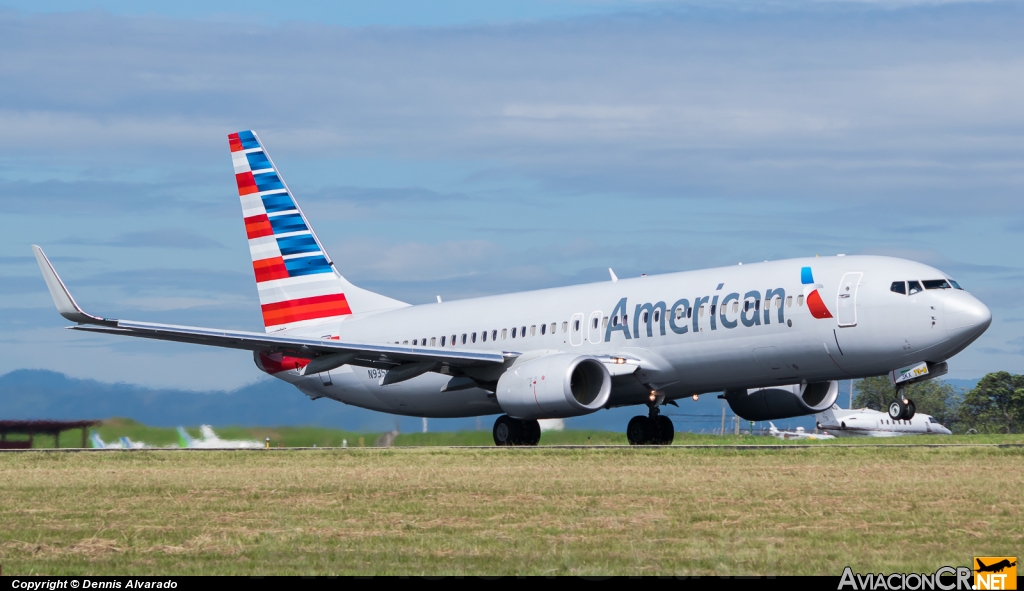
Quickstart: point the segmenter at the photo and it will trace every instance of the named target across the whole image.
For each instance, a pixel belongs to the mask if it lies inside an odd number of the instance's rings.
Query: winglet
[[[52,298],[59,313],[68,320],[82,324],[97,324],[117,327],[117,320],[109,320],[91,315],[85,312],[78,306],[41,248],[36,245],[32,245],[33,251]]]

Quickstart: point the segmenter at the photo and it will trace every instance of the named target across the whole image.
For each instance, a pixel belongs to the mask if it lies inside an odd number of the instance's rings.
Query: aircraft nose
[[[947,296],[944,309],[946,326],[948,334],[951,339],[964,339],[972,341],[981,335],[990,326],[992,318],[990,310],[984,304],[968,293],[961,291],[954,291]]]

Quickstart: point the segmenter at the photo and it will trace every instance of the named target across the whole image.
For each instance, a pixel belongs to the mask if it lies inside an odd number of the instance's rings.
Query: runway
[[[643,446],[621,445],[551,445],[498,447],[494,446],[403,446],[381,447],[366,446],[362,447],[276,447],[251,449],[223,448],[182,448],[164,447],[142,448],[58,448],[2,449],[0,453],[80,453],[157,452],[223,452],[227,451],[251,453],[310,451],[308,452],[333,451],[353,452],[372,451],[425,450],[490,450],[516,452],[544,450],[580,450],[587,449],[604,450],[613,449],[652,450],[707,450],[766,451],[785,450],[890,448],[941,448],[945,449],[960,448],[1024,448],[1024,443],[930,444],[885,444],[879,443],[843,444],[814,443],[810,444],[767,445],[647,445]]]

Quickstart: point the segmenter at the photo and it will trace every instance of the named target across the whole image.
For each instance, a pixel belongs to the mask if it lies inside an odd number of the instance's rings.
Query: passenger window
[[[502,340],[506,340],[507,336],[507,329],[502,329],[501,334],[501,336]]]
[[[714,316],[716,312],[716,309],[717,305],[713,304],[712,306],[711,304],[710,312],[711,316]],[[657,318],[654,319],[657,321]]]
[[[481,338],[482,342],[486,342],[488,334],[487,331],[482,331],[481,334]]]
[[[908,281],[908,295],[913,295],[918,293],[922,291],[921,284],[917,281]]]
[[[456,335],[452,335],[451,338],[450,343],[452,347],[456,346],[456,344],[457,340]]]
[[[574,332],[578,332],[580,329],[580,322],[579,320],[575,320],[574,323],[574,327],[573,325]]]
[[[524,337],[526,336],[526,327],[524,326],[522,326],[520,332],[523,338]]]
[[[468,341],[468,337],[467,333],[463,333],[462,336],[461,340],[462,344],[466,345]]]
[[[444,347],[446,343],[446,337],[444,336],[442,336],[440,342],[441,347]]]
[[[511,332],[511,336],[514,340],[517,336],[517,328],[514,327]]]
[[[654,322],[659,322],[660,320],[660,310],[656,310],[654,313],[654,319],[653,317]]]
[[[682,307],[678,307],[675,311],[676,319],[678,320],[683,318],[685,312],[683,308]]]
[[[498,333],[496,329],[492,331],[492,341],[496,341],[497,339],[497,335]]]
[[[642,316],[641,320],[643,321],[641,322],[647,323],[648,321],[648,312],[645,311]]]
[[[550,328],[550,332],[551,334],[555,334],[557,325],[557,323],[551,323]]]
[[[944,280],[927,280],[923,281],[924,288],[929,290],[938,289],[951,289],[951,287],[947,281],[943,279]]]
[[[751,301],[747,300],[745,301],[744,302],[744,312],[745,312],[750,310],[750,302]]]
[[[609,322],[609,318],[607,317],[603,317],[602,322],[602,328],[607,328],[608,322]]]
[[[599,322],[599,318],[595,317],[594,319],[593,317],[593,328],[596,329],[598,328]]]
[[[801,307],[803,306],[804,301],[804,297],[805,296],[801,295],[797,297],[797,305]]]
[[[688,307],[686,313],[686,317],[688,318],[692,318],[692,313],[693,309],[692,307]]]
[[[906,295],[906,283],[903,281],[892,282],[890,290],[895,293]]]
[[[735,300],[732,305],[732,312],[734,313],[739,311],[739,302],[735,302]]]
[[[432,347],[436,346],[436,337],[431,337],[430,342],[430,346]],[[443,338],[442,336],[442,340],[443,342]],[[442,345],[443,347],[443,343],[442,341]]]
[[[532,325],[530,328],[530,336],[536,336],[536,325]]]
[[[417,339],[413,339],[412,344],[414,346],[418,344],[418,340]]]
[[[546,324],[542,324],[541,326],[540,324],[540,329],[541,335],[545,335],[546,333],[546,329],[547,325]]]
[[[408,340],[404,340],[402,344],[407,344],[405,345],[409,344],[409,341]]]
[[[477,334],[475,331],[471,336],[471,341],[472,343],[476,343],[477,338]]]
[[[568,322],[564,321],[563,320],[562,327],[562,331],[563,333],[567,332],[568,328]]]
[[[704,314],[705,306],[701,305],[699,309],[699,317],[704,317]]]
[[[787,296],[786,301],[786,306],[787,308],[791,308],[792,306],[793,297],[791,296]]]
[[[628,315],[624,314],[622,318],[622,323],[627,326],[628,326]]]
[[[760,300],[754,300],[754,310],[756,311],[760,309]]]

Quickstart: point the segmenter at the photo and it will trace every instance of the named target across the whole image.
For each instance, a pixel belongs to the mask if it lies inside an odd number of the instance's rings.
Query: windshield
[[[936,289],[950,289],[952,288],[948,282],[944,279],[937,280],[925,280],[922,282],[925,288],[929,290]]]

